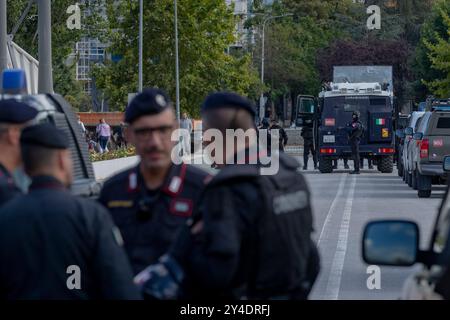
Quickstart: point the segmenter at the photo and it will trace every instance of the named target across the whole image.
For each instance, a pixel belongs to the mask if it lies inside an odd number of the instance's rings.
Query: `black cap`
[[[136,96],[130,103],[125,112],[125,122],[130,123],[130,124],[140,117],[146,115],[154,115],[158,114],[162,112],[171,106],[170,99],[164,91],[156,88],[152,88],[150,89],[146,89],[141,93]]]
[[[201,112],[204,112],[209,110],[225,108],[229,108],[242,109],[247,110],[254,118],[256,115],[256,111],[254,106],[251,101],[235,93],[225,92],[218,92],[208,96],[202,105]]]
[[[37,109],[31,107],[26,104],[13,99],[9,99],[7,100],[0,100],[0,123],[21,124],[25,123],[35,118],[38,113]]]
[[[67,136],[64,131],[59,129],[50,123],[43,123],[36,125],[30,126],[26,128],[22,131],[21,138],[21,145],[28,145],[39,146],[51,149],[69,149],[69,144]]]
[[[354,111],[352,115],[352,116],[356,116],[358,119],[360,116],[360,112],[358,111]]]

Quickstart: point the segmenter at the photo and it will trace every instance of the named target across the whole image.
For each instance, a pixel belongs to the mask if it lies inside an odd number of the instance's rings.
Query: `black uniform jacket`
[[[34,178],[28,195],[21,195],[10,201],[0,209],[0,299],[139,299],[140,297],[132,281],[131,268],[121,245],[120,233],[113,223],[107,211],[95,201],[74,197],[57,179],[46,176]]]
[[[10,173],[6,170],[2,164],[0,164],[0,207],[8,201],[12,199],[14,197],[21,194],[21,192],[16,186]]]
[[[120,173],[105,183],[100,196],[100,202],[109,209],[114,221],[119,228],[123,236],[126,250],[135,274],[139,273],[148,266],[156,262],[169,248],[176,237],[180,227],[190,218],[195,207],[200,193],[210,177],[206,172],[189,165],[184,164],[180,165],[173,165],[163,185],[160,189],[152,191],[147,189],[140,171],[139,166]]]

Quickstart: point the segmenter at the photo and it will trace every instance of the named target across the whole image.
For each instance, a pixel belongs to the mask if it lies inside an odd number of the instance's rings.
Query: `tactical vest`
[[[250,269],[250,279],[247,290],[250,298],[266,299],[273,297],[282,296],[287,298],[293,295],[298,295],[303,291],[308,272],[308,261],[311,251],[312,216],[310,204],[310,195],[303,177],[296,173],[296,169],[280,162],[280,170],[278,174],[273,176],[260,176],[259,181],[264,199],[264,206],[266,210],[262,212],[255,230],[253,245],[253,265]]]

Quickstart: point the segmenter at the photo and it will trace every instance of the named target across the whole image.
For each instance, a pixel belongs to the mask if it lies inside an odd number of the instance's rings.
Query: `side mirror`
[[[363,260],[367,263],[371,265],[400,266],[411,266],[416,263],[419,251],[419,237],[420,239],[419,229],[416,223],[408,221],[402,221],[387,220],[383,221],[370,222],[365,228],[363,238]]]
[[[443,162],[443,166],[444,172],[450,172],[450,156],[445,156]]]
[[[423,133],[419,132],[418,132],[414,134],[413,137],[414,140],[422,140],[423,138]]]
[[[406,135],[405,134],[404,130],[400,129],[397,129],[396,132],[396,136],[401,139],[404,139]]]
[[[411,127],[407,127],[404,131],[405,135],[408,136],[412,136],[414,132],[413,128]]]

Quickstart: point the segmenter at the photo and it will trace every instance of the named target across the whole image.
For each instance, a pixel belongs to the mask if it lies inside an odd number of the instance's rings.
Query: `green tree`
[[[437,42],[433,44],[424,39],[425,44],[429,51],[429,58],[431,62],[432,68],[441,72],[442,73],[442,77],[433,81],[427,82],[425,83],[429,88],[436,96],[441,97],[450,97],[450,26],[450,20],[449,13],[442,10],[441,15],[445,25],[447,26],[447,38],[445,39],[439,35],[436,35]]]
[[[421,29],[421,39],[416,49],[413,64],[413,70],[416,80],[411,87],[411,91],[415,94],[417,100],[424,101],[427,95],[431,93],[434,88],[433,86],[427,86],[427,84],[433,84],[436,79],[445,79],[448,75],[440,68],[434,68],[432,59],[431,50],[433,46],[439,43],[440,39],[446,41],[450,38],[444,16],[450,14],[450,1],[446,0],[436,0],[429,15]]]
[[[179,24],[180,76],[181,108],[195,116],[199,115],[199,106],[208,93],[218,90],[230,90],[255,97],[259,84],[257,74],[253,69],[248,54],[237,58],[226,53],[227,49],[234,41],[235,20],[231,10],[223,0],[187,0],[178,2]],[[112,45],[110,50],[113,55],[121,57],[119,62],[110,61],[103,66],[98,66],[94,72],[97,86],[106,93],[111,109],[120,110],[125,109],[128,93],[137,91],[138,75],[138,22],[139,10],[137,1],[118,1],[108,6],[108,16],[113,32],[111,33]],[[175,99],[175,73],[174,14],[173,0],[155,0],[151,2],[145,2],[144,15],[144,86],[157,86],[165,89]],[[116,12],[121,12],[123,16],[117,17]]]
[[[101,18],[100,14],[104,1],[88,2],[79,6],[83,13],[89,11],[89,15],[82,15],[82,30],[71,30],[67,28],[67,20],[70,16],[66,12],[69,6],[74,4],[75,2],[71,0],[52,0],[52,48],[54,91],[66,97],[71,96],[74,108],[83,108],[87,100],[84,93],[82,83],[75,80],[75,68],[77,57],[73,56],[76,42],[81,40],[84,37],[93,37],[100,36],[105,23]],[[14,36],[14,41],[26,51],[39,61],[38,50],[38,39],[37,28],[38,24],[37,13],[37,5],[34,3],[29,13]],[[28,0],[7,0],[8,10],[8,31],[11,32],[28,4]],[[79,103],[83,101],[83,105]]]

